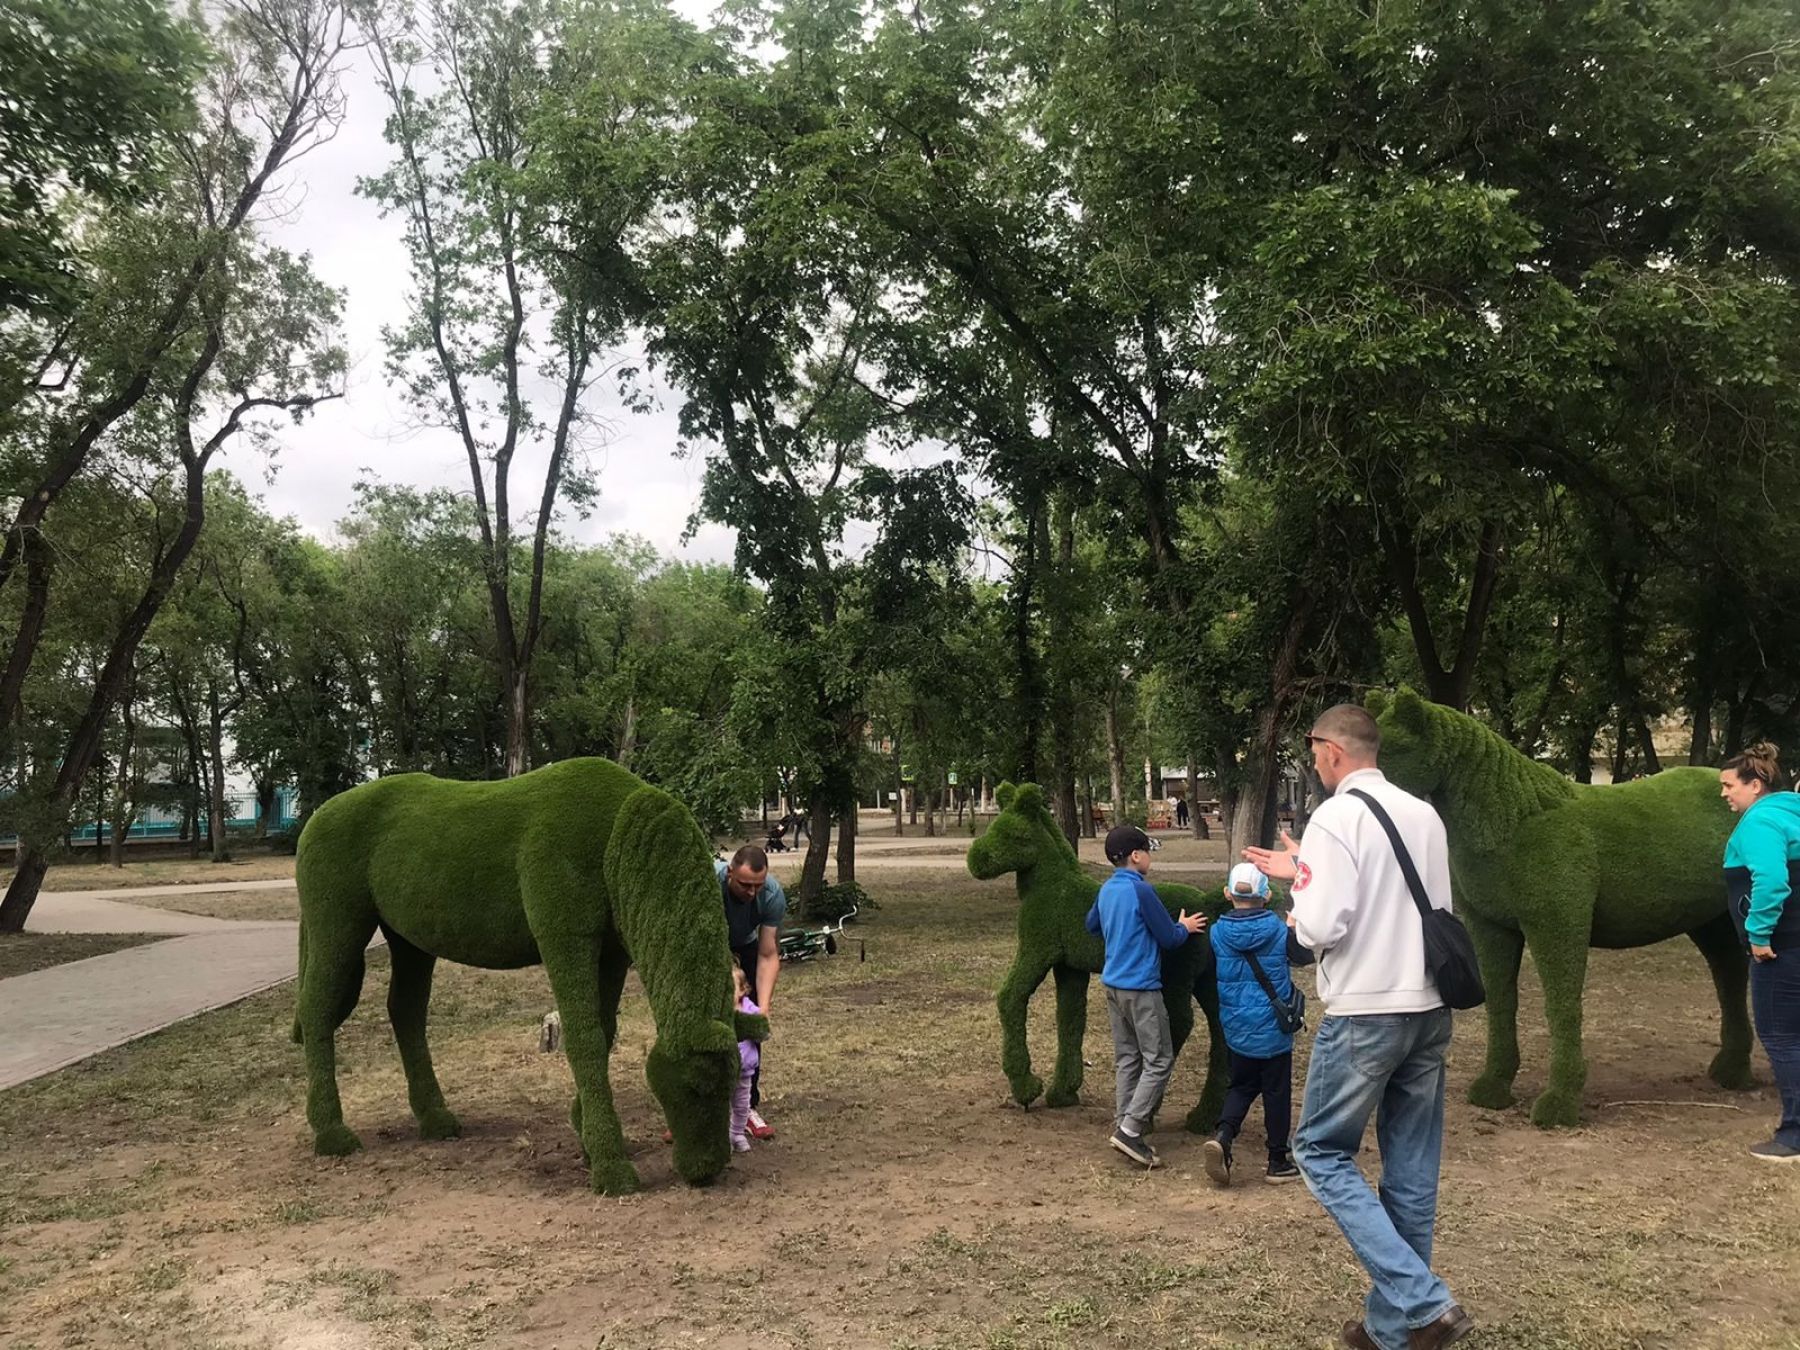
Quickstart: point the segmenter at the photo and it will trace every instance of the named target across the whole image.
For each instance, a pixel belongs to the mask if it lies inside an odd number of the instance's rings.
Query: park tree
[[[110,217],[91,254],[100,280],[82,306],[69,340],[74,357],[69,380],[9,457],[26,485],[0,560],[0,602],[15,633],[0,691],[8,731],[17,728],[24,687],[54,605],[80,603],[80,585],[67,576],[54,588],[57,533],[71,523],[54,504],[103,460],[110,475],[140,482],[151,504],[138,549],[135,597],[117,618],[84,706],[57,754],[27,766],[9,752],[18,793],[29,801],[30,829],[22,828],[17,867],[0,908],[0,931],[22,928],[47,867],[49,846],[83,789],[141,644],[199,538],[205,521],[207,475],[220,448],[240,436],[266,442],[268,412],[298,416],[335,391],[345,360],[330,338],[339,298],[313,276],[308,262],[258,238],[249,215],[283,165],[334,131],[341,108],[335,74],[345,48],[343,13],[332,4],[243,2],[227,6],[213,35],[217,50],[200,97],[199,120],[175,159],[174,178],[152,209]]]
[[[402,222],[412,270],[409,317],[387,334],[390,372],[404,389],[422,425],[454,434],[465,455],[505,710],[507,775],[529,768],[531,668],[544,632],[545,560],[558,507],[586,508],[596,489],[587,453],[600,443],[602,422],[589,403],[628,317],[630,296],[604,274],[569,258],[556,217],[539,214],[528,172],[556,136],[578,136],[589,145],[633,136],[627,117],[566,127],[540,110],[547,65],[573,41],[574,12],[553,3],[500,4],[492,0],[399,0],[372,9],[366,23],[378,81],[388,101],[387,137],[397,156],[388,172],[363,181],[361,191]],[[636,224],[645,199],[608,186],[610,195],[586,226],[616,238]],[[543,465],[528,515],[515,504],[514,469]],[[514,533],[528,519],[530,544],[522,559]]]

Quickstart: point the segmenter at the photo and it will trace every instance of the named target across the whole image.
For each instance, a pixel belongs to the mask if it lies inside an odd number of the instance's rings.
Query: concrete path
[[[296,926],[293,920],[246,921],[194,915],[123,902],[115,897],[126,894],[147,899],[192,891],[188,887],[81,892],[41,892],[28,918],[27,931],[35,933],[156,933],[179,934],[223,933],[275,928],[291,931]],[[271,889],[265,884],[258,884],[258,889]]]
[[[292,888],[291,880],[39,894],[27,928],[32,933],[149,933],[169,935],[168,939],[0,980],[0,1090],[23,1083],[197,1015],[235,1002],[296,977],[298,924],[293,921],[235,921],[173,912],[120,901],[121,894],[140,899],[191,893]]]
[[[0,1048],[0,1089],[15,1086],[204,1012],[232,1003],[296,976],[296,923],[231,924],[214,920],[223,932],[211,929],[0,980],[0,1025],[8,1029]],[[157,912],[121,905],[149,918]]]

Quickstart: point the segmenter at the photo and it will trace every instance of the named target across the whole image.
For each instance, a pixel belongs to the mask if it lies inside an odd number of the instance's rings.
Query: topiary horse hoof
[[[1578,1092],[1567,1092],[1551,1089],[1540,1095],[1533,1104],[1531,1118],[1533,1124],[1544,1129],[1574,1127],[1579,1123],[1580,1097]]]
[[[627,1160],[617,1159],[596,1164],[592,1167],[590,1177],[593,1191],[604,1195],[617,1196],[637,1193],[642,1187],[634,1167]]]
[[[1218,1110],[1203,1103],[1197,1105],[1184,1118],[1184,1127],[1190,1134],[1203,1135],[1212,1134],[1217,1124]]]
[[[446,1140],[458,1138],[460,1134],[460,1124],[456,1116],[446,1108],[440,1106],[428,1110],[420,1115],[418,1119],[420,1138],[424,1140]]]
[[[1712,1081],[1721,1088],[1734,1091],[1743,1091],[1755,1087],[1755,1081],[1747,1055],[1721,1051],[1711,1062],[1708,1072]]]
[[[1014,1100],[1022,1107],[1027,1108],[1044,1093],[1044,1085],[1041,1079],[1035,1075],[1029,1075],[1021,1079],[1013,1080],[1010,1084]]]
[[[1471,1083],[1467,1093],[1467,1100],[1475,1106],[1496,1110],[1510,1108],[1517,1101],[1510,1082],[1484,1073]]]
[[[1079,1105],[1079,1093],[1076,1089],[1053,1086],[1044,1095],[1044,1105],[1049,1108],[1065,1108]]]
[[[361,1140],[348,1126],[340,1122],[315,1132],[314,1149],[316,1155],[334,1157],[347,1156],[363,1148]]]

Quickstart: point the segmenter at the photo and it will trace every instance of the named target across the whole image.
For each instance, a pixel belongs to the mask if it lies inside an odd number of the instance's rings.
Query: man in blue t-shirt
[[[1102,979],[1106,991],[1115,1048],[1116,1082],[1116,1125],[1109,1141],[1114,1148],[1146,1169],[1160,1166],[1160,1159],[1146,1137],[1171,1075],[1175,1057],[1167,1011],[1162,992],[1161,953],[1181,945],[1205,927],[1205,915],[1182,912],[1178,920],[1171,920],[1164,905],[1144,878],[1150,867],[1149,839],[1139,827],[1121,824],[1110,831],[1105,840],[1105,854],[1117,870],[1103,885],[1086,919],[1087,931],[1104,936],[1105,954]]]
[[[769,873],[767,853],[761,847],[746,844],[735,853],[729,863],[715,860],[715,870],[720,886],[733,957],[744,970],[758,1008],[767,1017],[780,968],[778,933],[787,911],[787,900],[781,884]],[[752,1079],[749,1133],[757,1139],[771,1139],[775,1133],[759,1113],[761,1062]],[[766,1062],[766,1048],[760,1058]]]

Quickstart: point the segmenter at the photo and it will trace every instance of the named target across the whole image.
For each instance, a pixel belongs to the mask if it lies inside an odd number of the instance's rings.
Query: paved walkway
[[[291,888],[291,880],[82,892],[41,892],[27,925],[32,933],[167,933],[168,939],[0,980],[0,1090],[28,1081],[296,977],[298,925],[293,921],[236,921],[172,912],[119,901],[123,893],[141,899],[214,891]]]

